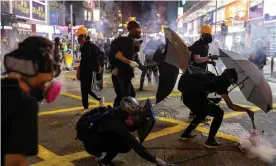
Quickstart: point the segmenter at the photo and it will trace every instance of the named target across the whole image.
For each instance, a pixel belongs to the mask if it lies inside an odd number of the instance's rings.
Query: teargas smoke
[[[241,140],[240,143],[240,147],[243,152],[246,152],[248,157],[253,158],[257,158],[265,162],[269,163],[273,163],[276,157],[276,150],[271,142],[275,138],[267,137],[259,134],[257,130],[254,130],[252,134],[248,140]],[[272,140],[270,141],[268,140]]]

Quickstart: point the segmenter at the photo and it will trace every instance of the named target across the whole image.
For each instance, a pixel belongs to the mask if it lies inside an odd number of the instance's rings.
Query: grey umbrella
[[[272,109],[272,92],[270,87],[266,80],[264,78],[263,74],[253,63],[249,61],[244,57],[234,52],[225,50],[219,49],[220,53],[220,58],[226,67],[227,68],[233,68],[237,71],[238,75],[238,84],[241,91],[245,97],[248,101],[254,104],[267,113],[268,112]]]
[[[169,28],[165,28],[164,30],[166,39],[167,39],[167,55],[165,59],[165,62],[174,66],[181,69],[182,71],[186,71],[187,68],[191,58],[190,52],[184,41],[181,38],[176,32]]]

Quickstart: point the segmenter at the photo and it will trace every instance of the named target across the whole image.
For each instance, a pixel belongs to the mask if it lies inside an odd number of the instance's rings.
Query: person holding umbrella
[[[180,140],[186,140],[195,137],[197,135],[193,135],[192,132],[198,125],[201,122],[205,119],[207,115],[214,117],[210,129],[208,138],[206,141],[204,146],[207,148],[218,148],[223,144],[215,139],[216,134],[219,129],[223,119],[224,111],[216,104],[220,102],[221,98],[210,99],[206,96],[211,93],[215,93],[219,94],[223,98],[227,105],[229,109],[231,109],[234,111],[244,112],[248,113],[249,117],[254,120],[254,112],[253,112],[247,108],[243,107],[237,105],[232,102],[228,95],[228,89],[231,85],[236,84],[238,80],[238,76],[236,70],[232,68],[233,69],[225,69],[221,75],[217,76],[211,81],[204,84],[202,83],[197,83],[193,82],[193,74],[190,73],[182,75],[185,82],[190,84],[189,88],[182,87],[182,92],[183,102],[190,110],[196,114],[195,118],[192,121],[189,125],[181,135]]]
[[[201,35],[199,40],[197,40],[194,44],[189,47],[189,49],[191,52],[191,65],[202,69],[207,70],[207,65],[209,64],[213,64],[215,67],[215,62],[212,60],[216,60],[218,59],[218,55],[212,55],[208,56],[209,48],[209,44],[213,41],[212,34],[212,28],[210,25],[206,24],[201,27],[200,32]],[[191,112],[190,113],[190,118],[194,118],[195,117],[195,113]]]
[[[114,166],[112,160],[120,153],[127,153],[131,150],[133,150],[140,156],[150,162],[155,164],[159,166],[170,166],[166,162],[156,157],[149,153],[147,149],[142,145],[142,143],[150,132],[155,122],[154,114],[152,111],[152,105],[149,99],[146,102],[145,106],[142,108],[139,103],[135,98],[129,97],[123,97],[119,107],[113,108],[109,106],[107,107],[101,107],[93,109],[82,116],[77,123],[77,138],[83,142],[85,149],[89,154],[96,156],[100,158],[104,153],[106,153],[104,157],[98,161],[100,166]],[[130,133],[137,130],[138,133],[139,141]],[[87,124],[94,124],[91,126]]]

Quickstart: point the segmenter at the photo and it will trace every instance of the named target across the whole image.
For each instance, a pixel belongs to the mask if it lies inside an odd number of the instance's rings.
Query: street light
[[[117,15],[122,16],[122,14],[120,13]]]
[[[160,15],[161,14],[157,13],[157,16],[160,17]]]

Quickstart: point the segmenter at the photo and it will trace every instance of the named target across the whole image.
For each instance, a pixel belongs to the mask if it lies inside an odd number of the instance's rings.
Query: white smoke
[[[268,163],[272,163],[274,158],[276,157],[276,151],[273,147],[273,145],[269,142],[267,138],[264,137],[259,135],[257,130],[254,130],[252,134],[248,140],[241,140],[240,142],[240,146],[242,151],[247,153],[248,157],[253,158],[257,158],[263,161]]]

